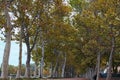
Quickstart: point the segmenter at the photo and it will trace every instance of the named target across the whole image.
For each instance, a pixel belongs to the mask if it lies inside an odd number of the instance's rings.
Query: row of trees
[[[99,76],[100,66],[100,58],[102,58],[101,64],[105,58],[108,60],[109,64],[109,66],[107,78],[106,80],[110,80],[111,76],[111,70],[113,65],[113,71],[115,66],[115,64],[112,62],[117,62],[115,61],[119,59],[117,59],[116,54],[118,57],[119,53],[119,49],[120,50],[119,46],[120,34],[120,16],[119,12],[120,8],[119,1],[115,0],[106,0],[108,1],[102,0],[92,0],[88,2],[88,3],[83,6],[80,6],[76,5],[76,1],[80,3],[77,4],[84,4],[84,2],[78,0],[74,1],[70,1],[74,3],[75,4],[72,4],[75,9],[78,13],[75,17],[74,19],[75,21],[75,26],[79,29],[80,33],[80,37],[84,38],[83,39],[84,44],[85,43],[83,47],[83,52],[88,54],[85,55],[92,56],[96,55],[97,59],[96,67],[97,69],[97,80],[98,80]],[[94,59],[94,57],[90,57],[87,59],[92,60]],[[83,8],[78,8],[78,7],[82,7]],[[83,33],[84,30],[84,35]],[[91,54],[92,53],[94,54]]]
[[[78,74],[85,73],[88,68],[92,68],[95,74],[96,72],[97,74],[97,80],[98,80],[100,68],[103,68],[108,61],[109,63],[109,68],[108,73],[107,80],[110,80],[111,76],[111,72],[112,68],[115,73],[116,73],[117,69],[115,68],[119,66],[120,50],[120,14],[120,1],[118,0],[106,0],[108,1],[100,0],[68,0],[68,2],[61,0],[9,0],[5,0],[0,2],[0,28],[3,33],[5,37],[6,44],[4,52],[2,67],[2,72],[1,77],[3,78],[7,78],[8,76],[8,65],[10,50],[11,40],[17,40],[20,42],[19,65],[17,73],[17,78],[20,78],[21,72],[21,67],[22,61],[21,63],[22,53],[22,43],[25,43],[27,48],[27,59],[26,64],[25,77],[28,78],[30,77],[30,63],[31,57],[34,61],[37,68],[40,64],[40,77],[43,77],[43,73],[44,65],[50,66],[51,77],[66,77],[70,75],[72,77],[76,74]]]
[[[9,75],[14,75],[15,76],[18,69],[18,67],[13,65],[8,65],[8,75],[11,76]],[[25,69],[25,65],[23,63],[21,66],[21,76],[24,76]],[[0,68],[0,74],[1,72],[1,66]],[[31,69],[32,69],[32,68],[31,67]],[[32,73],[33,73],[33,72],[32,71]]]

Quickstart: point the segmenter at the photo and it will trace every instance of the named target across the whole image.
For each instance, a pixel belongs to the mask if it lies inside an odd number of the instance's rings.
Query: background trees
[[[101,54],[102,56],[101,52],[106,54],[109,55],[110,55],[109,60],[109,69],[111,72],[113,53],[115,56],[114,52],[115,48],[115,44],[116,40],[114,39],[115,37],[116,32],[117,24],[119,24],[118,19],[116,19],[118,15],[116,10],[120,8],[118,7],[117,3],[119,2],[110,0],[110,3],[108,0],[108,2],[101,0],[94,1],[90,2],[86,2],[82,1],[82,0],[76,3],[75,1],[71,0],[70,1],[70,2],[77,12],[77,14],[75,16],[74,21],[76,21],[76,23],[74,25],[78,28],[80,32],[79,37],[81,37],[84,43],[82,51],[85,55],[85,56],[89,56],[85,61],[88,59],[88,60],[85,64],[91,60],[94,64],[93,60],[95,60],[95,56],[91,57],[90,57],[92,54],[97,56],[97,53],[99,58]],[[108,75],[112,74],[111,73],[110,71]],[[106,76],[109,77],[109,78],[106,79],[110,79],[110,77],[111,76]],[[84,35],[82,32],[84,29]],[[96,72],[99,74],[99,70]],[[114,3],[116,3],[117,4],[115,6]],[[99,66],[97,65],[98,66],[97,68],[99,69]],[[81,5],[76,5],[79,4]],[[83,5],[85,6],[80,6]],[[119,33],[119,28],[118,31]],[[102,57],[104,57],[103,55]],[[78,7],[79,6],[81,7]],[[116,7],[117,5],[117,8]],[[116,9],[113,9],[114,8]],[[116,37],[117,39],[117,36]],[[111,54],[108,54],[109,53]]]

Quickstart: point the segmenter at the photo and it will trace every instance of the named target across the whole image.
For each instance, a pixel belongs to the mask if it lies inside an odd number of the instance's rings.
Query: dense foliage
[[[104,69],[105,68],[107,63],[109,64],[109,72],[110,74],[112,67],[114,73],[118,73],[117,68],[120,64],[120,1],[118,0],[69,0],[65,1],[61,0],[15,0],[11,1],[7,1],[8,4],[9,2],[9,8],[8,12],[10,12],[14,18],[14,19],[11,20],[12,30],[11,29],[12,37],[11,41],[12,40],[20,40],[27,45],[27,54],[26,69],[25,76],[26,78],[30,77],[30,70],[31,70],[30,66],[30,62],[31,58],[35,62],[36,68],[36,69],[40,68],[40,72],[36,70],[35,71],[39,73],[37,73],[41,78],[44,71],[45,73],[45,69],[49,73],[50,77],[75,77],[76,75],[83,74],[87,73],[91,68],[95,73],[99,73],[100,69]],[[4,34],[7,30],[5,27],[7,23],[5,18],[4,9],[1,8],[3,6],[5,6],[6,1],[1,1],[0,6],[0,29]],[[16,35],[14,31],[14,29],[18,29],[18,33]]]

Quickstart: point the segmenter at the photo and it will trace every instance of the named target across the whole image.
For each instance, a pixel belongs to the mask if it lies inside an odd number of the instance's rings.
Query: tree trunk
[[[100,57],[100,52],[98,52],[97,57],[97,76],[96,80],[99,80],[100,72],[100,59],[101,55]]]
[[[8,64],[10,51],[11,43],[11,33],[10,32],[6,32],[6,45],[5,46],[3,58],[2,65],[1,78],[8,78]]]
[[[42,56],[40,66],[40,76],[42,79],[43,75],[44,63],[44,41],[42,41]]]
[[[29,47],[27,47],[27,56],[26,67],[25,74],[25,78],[30,78],[30,64],[31,56]]]
[[[19,62],[18,69],[17,73],[16,78],[20,78],[21,74],[21,70],[22,60],[22,31],[23,31],[21,26],[20,34],[20,38],[19,51]]]
[[[25,74],[25,78],[30,78],[30,66],[31,54],[30,49],[29,40],[28,38],[26,42],[27,50],[27,56],[26,67]]]
[[[54,65],[53,73],[53,77],[57,77],[55,76],[56,72],[56,70],[58,63],[57,61],[55,67]]]
[[[41,68],[38,68],[38,75],[40,78],[41,74],[41,70],[40,72]]]
[[[89,78],[91,80],[94,72],[93,68],[90,68],[90,66],[87,70],[86,75],[85,73],[85,78]]]
[[[50,70],[50,77],[53,77],[53,63],[51,61]]]
[[[65,70],[66,62],[66,54],[65,52],[64,58],[64,62],[62,68],[62,70],[61,77],[65,78],[64,77]]]
[[[24,35],[23,33],[25,41],[27,48],[27,56],[26,67],[25,76],[26,78],[30,78],[30,64],[31,56],[31,52],[33,49],[36,43],[38,35],[39,29],[37,27],[35,37],[33,39],[33,43],[34,44],[30,45],[30,39],[29,41],[30,36],[29,33],[30,35],[29,30],[28,25],[27,27],[23,21],[23,25],[24,33],[23,31]]]
[[[59,52],[56,60],[56,63],[53,70],[53,77],[57,77],[56,74],[57,76],[57,72],[58,64],[58,59],[60,55],[60,54]]]
[[[11,26],[10,17],[8,11],[8,7],[9,3],[8,5],[7,1],[4,2],[6,2],[5,9],[5,14],[7,26],[5,27],[6,35],[5,33],[6,37],[6,43],[4,51],[3,59],[2,64],[1,77],[2,78],[8,78],[8,67],[9,57],[11,44],[11,31],[12,27]]]
[[[112,36],[111,43],[112,47],[111,45],[111,50],[109,60],[108,68],[108,72],[106,80],[110,80],[112,75],[111,73],[112,65],[112,60],[114,51],[115,45],[115,38],[113,34],[113,28],[112,30],[113,26],[111,26],[111,32]]]
[[[37,64],[35,62],[35,66],[34,75],[35,79],[37,76]]]
[[[24,34],[23,33],[25,41],[27,48],[27,54],[26,67],[25,74],[25,78],[30,78],[30,65],[31,55],[30,42],[29,40],[30,36],[29,35],[28,26],[24,25],[27,23],[23,22],[22,25],[24,32],[23,30]]]

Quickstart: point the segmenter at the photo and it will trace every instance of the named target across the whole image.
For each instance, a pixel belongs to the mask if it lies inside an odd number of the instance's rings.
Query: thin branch
[[[39,25],[36,30],[36,33],[34,39],[33,44],[30,50],[30,53],[32,51],[36,43],[39,31]]]

